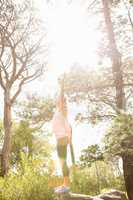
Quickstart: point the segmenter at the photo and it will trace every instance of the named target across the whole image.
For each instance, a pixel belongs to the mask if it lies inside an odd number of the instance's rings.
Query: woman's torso
[[[71,132],[71,128],[70,123],[69,123],[67,118],[63,116],[63,114],[61,112],[57,111],[56,112],[53,117],[52,122],[52,130],[55,135],[56,139],[59,139],[64,137],[69,136],[70,132]]]

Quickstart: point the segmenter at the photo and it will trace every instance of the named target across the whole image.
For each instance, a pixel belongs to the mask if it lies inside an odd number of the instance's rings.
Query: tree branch
[[[1,68],[0,66],[0,84],[4,90],[5,92],[6,88],[6,87],[2,77],[2,73]]]
[[[128,16],[131,26],[133,32],[133,21],[132,20],[130,11],[125,1],[123,0],[123,3],[126,9],[127,9],[128,15]]]
[[[11,103],[15,103],[14,102],[21,91],[23,85],[28,83],[34,80],[39,77],[42,73],[42,70],[35,70],[37,71],[32,74],[32,75],[25,77],[21,77],[23,78],[19,84],[18,89],[14,95],[11,99]],[[28,80],[30,81],[27,81]]]
[[[127,96],[125,97],[126,99],[127,102],[129,98],[132,97],[133,93],[133,89],[131,89],[131,90]]]
[[[97,1],[98,0],[92,0],[94,1],[90,3],[88,7],[88,10],[93,8],[91,7],[94,6]]]
[[[19,84],[18,88],[16,92],[12,98],[11,99],[11,103],[12,105],[21,91],[23,83],[24,85],[25,80],[24,78]]]
[[[0,40],[1,45],[0,43],[1,46],[0,59],[2,58],[4,51],[4,44],[3,37],[2,33],[0,33],[1,37],[1,42]]]
[[[9,82],[9,74],[8,74],[4,65],[1,59],[0,61],[1,65],[1,69],[2,69],[5,75],[6,82]]]

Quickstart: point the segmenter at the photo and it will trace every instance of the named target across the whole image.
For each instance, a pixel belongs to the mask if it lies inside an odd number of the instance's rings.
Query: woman
[[[61,166],[62,170],[63,178],[63,183],[62,187],[68,187],[69,185],[69,169],[67,165],[67,147],[70,142],[71,144],[71,127],[68,121],[67,116],[67,104],[65,96],[64,98],[63,88],[63,84],[61,84],[61,89],[60,94],[57,100],[56,104],[56,108],[57,108],[55,113],[53,117],[52,124],[52,128],[53,132],[55,135],[57,142],[57,151]]]

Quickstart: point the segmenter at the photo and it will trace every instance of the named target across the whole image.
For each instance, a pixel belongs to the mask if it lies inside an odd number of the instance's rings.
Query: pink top
[[[61,137],[71,136],[71,127],[67,119],[63,116],[61,112],[57,111],[54,115],[52,121],[52,131],[55,135],[56,139],[63,138]]]

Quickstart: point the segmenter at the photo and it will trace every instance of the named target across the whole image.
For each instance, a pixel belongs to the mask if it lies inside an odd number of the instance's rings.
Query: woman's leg
[[[69,168],[68,168],[66,160],[62,159],[60,159],[61,166],[63,175],[63,186],[69,186]]]
[[[67,165],[67,145],[57,145],[57,150],[60,161],[62,171],[63,177],[63,184],[64,186],[68,186],[69,184],[69,169]]]

